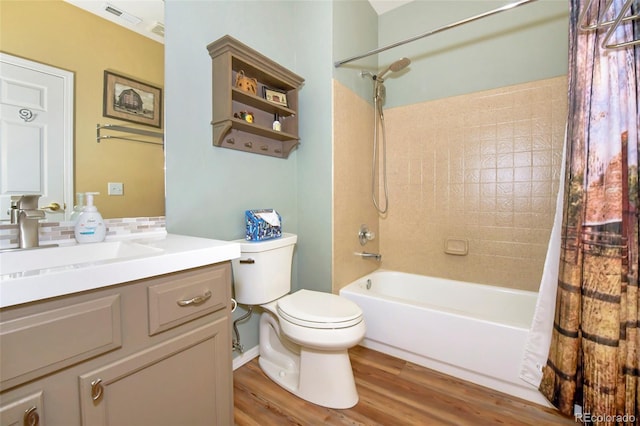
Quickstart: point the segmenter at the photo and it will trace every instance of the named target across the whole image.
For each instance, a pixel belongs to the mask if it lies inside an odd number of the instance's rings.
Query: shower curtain
[[[638,272],[638,135],[640,124],[639,86],[640,72],[640,46],[617,49],[603,49],[600,45],[608,28],[587,32],[577,29],[578,13],[588,3],[584,0],[570,0],[569,115],[567,134],[566,167],[558,285],[550,348],[539,389],[560,411],[570,416],[574,415],[574,405],[581,406],[581,418],[587,424],[610,425],[638,425],[640,400],[639,363],[640,352]],[[623,0],[613,0],[613,5],[603,19],[602,15],[606,1],[602,0],[590,13],[589,22],[595,22],[600,7],[600,21],[613,19],[623,4]],[[640,24],[638,20],[621,25],[614,37],[618,40],[631,40],[640,37]]]

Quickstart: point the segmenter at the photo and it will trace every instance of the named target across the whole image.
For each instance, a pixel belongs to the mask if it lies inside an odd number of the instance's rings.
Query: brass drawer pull
[[[254,264],[255,262],[255,260],[251,258],[247,259],[240,259],[239,263],[242,264]]]
[[[203,295],[197,296],[191,299],[187,300],[182,300],[176,302],[180,306],[199,305],[205,302],[209,299],[210,299],[212,295],[212,291],[206,291]]]
[[[91,396],[93,400],[93,401],[97,401],[102,397],[104,388],[103,387],[102,383],[102,379],[99,378],[91,382]]]

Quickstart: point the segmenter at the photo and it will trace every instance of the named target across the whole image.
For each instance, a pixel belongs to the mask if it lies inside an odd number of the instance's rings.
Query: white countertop
[[[127,241],[153,248],[152,253],[120,259],[110,259],[31,270],[2,275],[0,270],[0,308],[11,306],[108,286],[230,260],[240,257],[240,247],[239,243],[173,234],[167,234],[160,237],[145,237],[138,239],[128,239]],[[56,248],[42,248],[36,250],[46,256],[45,251]],[[0,258],[4,254],[0,252]]]

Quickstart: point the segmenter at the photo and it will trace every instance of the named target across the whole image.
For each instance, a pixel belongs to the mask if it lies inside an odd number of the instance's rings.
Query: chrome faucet
[[[39,220],[45,218],[45,212],[38,209],[38,201],[41,195],[24,195],[14,198],[16,213],[11,215],[16,217],[19,230],[18,238],[19,242],[19,248],[26,248],[39,247]],[[13,204],[12,206],[12,214],[13,212]]]
[[[360,252],[355,252],[354,254],[362,257],[363,258],[375,258],[376,261],[381,261],[382,259],[382,255],[378,253]]]

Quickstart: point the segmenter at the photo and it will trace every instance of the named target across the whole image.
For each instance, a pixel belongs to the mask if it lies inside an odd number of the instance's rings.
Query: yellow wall
[[[369,108],[361,105],[356,94],[345,89],[334,100],[336,110],[361,111],[348,116],[362,118],[334,126],[335,163],[334,206],[334,292],[365,273],[362,266],[369,263],[348,254],[359,248],[356,235],[360,220],[367,220],[372,228],[379,228],[376,244],[366,244],[367,251],[379,251],[383,256],[380,268],[405,272],[534,291],[538,290],[554,214],[559,181],[567,106],[567,82],[565,76],[385,110],[387,138],[387,161],[390,207],[387,215],[377,220],[371,218],[370,171],[372,131],[360,130],[363,121],[371,129],[374,121]],[[446,238],[468,240],[467,256],[445,254],[444,245]]]
[[[102,116],[103,100],[103,74],[106,69],[158,87],[164,87],[164,49],[163,45],[64,2],[56,0],[42,1],[14,1],[0,0],[0,51],[74,72],[75,76],[75,192],[97,191],[101,193],[95,201],[104,218],[164,215],[164,153],[161,146],[118,140],[109,140],[96,143],[96,125],[108,123],[126,125],[130,123]],[[107,196],[107,182],[123,182],[125,196]],[[155,127],[140,126],[147,130],[163,132]]]

